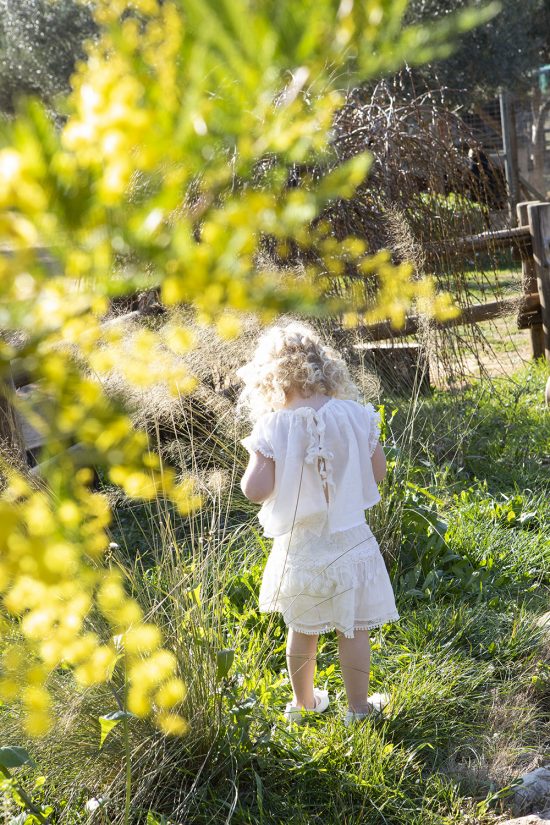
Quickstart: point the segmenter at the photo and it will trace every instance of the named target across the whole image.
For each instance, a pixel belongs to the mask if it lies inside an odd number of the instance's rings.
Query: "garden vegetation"
[[[454,311],[429,278],[414,279],[411,265],[392,263],[388,253],[370,255],[356,237],[337,244],[317,215],[332,198],[350,197],[368,172],[369,156],[361,153],[339,167],[332,162],[329,139],[334,112],[342,103],[341,80],[366,79],[449,52],[451,36],[494,14],[495,6],[446,18],[429,27],[403,25],[405,3],[395,1],[286,3],[117,1],[93,4],[98,36],[85,45],[86,57],[76,68],[69,97],[56,102],[62,125],[36,100],[22,99],[0,133],[0,233],[7,250],[0,262],[0,365],[5,379],[15,367],[41,386],[41,415],[5,392],[46,437],[40,482],[4,451],[0,508],[0,580],[2,635],[0,688],[4,730],[42,738],[32,747],[42,767],[55,766],[57,778],[31,797],[10,771],[29,768],[29,754],[9,744],[0,754],[5,786],[29,821],[85,822],[84,803],[90,794],[105,821],[167,821],[161,817],[212,818],[277,821],[289,815],[292,796],[286,793],[293,776],[315,777],[329,758],[345,794],[328,782],[314,805],[324,800],[334,819],[387,809],[405,821],[458,806],[455,787],[435,774],[424,783],[427,752],[437,766],[450,737],[466,743],[479,716],[464,713],[488,683],[494,638],[470,642],[443,629],[474,621],[490,593],[495,611],[525,560],[509,560],[510,580],[495,583],[491,552],[449,550],[470,539],[440,519],[440,498],[416,478],[392,516],[392,496],[379,519],[388,528],[388,554],[404,598],[420,603],[421,621],[440,632],[429,669],[422,631],[400,629],[373,669],[373,683],[402,678],[402,699],[396,682],[397,722],[368,732],[349,769],[349,746],[332,721],[307,741],[282,731],[270,736],[279,693],[286,688],[273,622],[257,616],[253,601],[263,546],[249,525],[245,505],[230,492],[239,463],[231,443],[211,458],[213,473],[194,462],[202,442],[182,425],[173,429],[171,448],[142,427],[122,396],[109,392],[106,376],[114,375],[144,398],[152,386],[179,405],[198,387],[190,353],[206,323],[224,340],[240,335],[244,312],[256,311],[266,320],[281,312],[338,316],[345,325],[387,317],[399,325],[412,300],[429,316],[446,317]],[[112,298],[155,287],[165,307],[186,306],[193,322],[173,310],[168,324],[135,328],[129,350],[124,327],[104,321]],[[262,265],[266,238],[284,250],[290,243],[315,251],[315,261],[298,273]],[[378,288],[378,303],[366,303],[362,289],[333,297],[330,281],[349,260]],[[497,501],[507,525],[474,485],[465,501],[484,510],[499,536],[532,511]],[[288,187],[288,169],[316,157],[331,171],[307,189]],[[517,651],[534,651],[539,637],[524,613],[517,623]],[[430,699],[434,717],[425,713],[436,667],[447,673],[444,696]],[[307,821],[314,797],[300,784],[295,821]],[[398,559],[395,520],[401,516],[410,545]],[[417,675],[411,714],[406,711],[407,672]],[[539,530],[544,513],[536,505],[526,529]],[[136,527],[118,528],[135,514],[143,542],[132,543]],[[458,594],[471,596],[473,614],[451,601]],[[320,678],[335,680],[333,665],[320,662]],[[538,561],[530,569],[531,583],[543,580]],[[469,659],[487,647],[483,668]],[[449,703],[445,724],[440,722],[441,701]],[[545,685],[545,664],[533,675]],[[509,613],[494,626],[508,628]],[[92,465],[101,479],[94,487]]]

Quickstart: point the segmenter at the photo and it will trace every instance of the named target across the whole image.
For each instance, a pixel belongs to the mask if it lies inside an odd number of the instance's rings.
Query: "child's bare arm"
[[[377,484],[383,480],[386,474],[386,459],[381,444],[378,443],[371,458],[374,477]]]
[[[246,498],[255,503],[263,503],[270,496],[273,491],[275,483],[275,462],[270,458],[265,457],[261,452],[256,451],[250,455],[249,463],[241,480],[241,488]]]

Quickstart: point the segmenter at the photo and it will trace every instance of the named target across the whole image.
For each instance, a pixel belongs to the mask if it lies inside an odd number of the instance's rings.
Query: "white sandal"
[[[314,708],[307,708],[289,703],[287,704],[284,712],[284,716],[287,721],[297,724],[301,724],[305,721],[304,716],[310,713],[321,713],[327,710],[330,702],[328,692],[314,687],[313,692],[315,703]]]
[[[364,712],[355,712],[351,710],[347,710],[344,720],[344,725],[347,727],[357,721],[370,717],[381,717],[383,714],[383,709],[389,704],[390,700],[389,694],[381,693],[376,693],[369,697],[368,698],[367,703],[369,707],[369,710]]]

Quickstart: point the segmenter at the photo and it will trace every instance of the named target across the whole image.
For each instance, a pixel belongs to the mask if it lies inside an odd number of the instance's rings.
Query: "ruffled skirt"
[[[356,630],[371,629],[399,619],[392,588],[385,564],[376,540],[369,526],[365,523],[341,532],[330,534],[325,523],[320,537],[304,527],[295,527],[292,532],[275,538],[264,572],[260,591],[259,606],[261,612],[280,612],[289,628],[302,633],[317,634],[336,629],[352,639]]]

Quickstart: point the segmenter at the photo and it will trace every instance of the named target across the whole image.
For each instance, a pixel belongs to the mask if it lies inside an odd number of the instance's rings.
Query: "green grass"
[[[509,313],[476,326],[474,335],[470,326],[458,326],[453,330],[457,340],[457,349],[465,363],[467,372],[476,375],[480,360],[489,375],[510,375],[521,367],[524,360],[529,360],[531,353],[529,330],[517,328],[517,311],[512,309]],[[445,282],[445,287],[461,306],[481,304],[509,298],[520,300],[522,293],[522,272],[520,263],[514,260],[510,254],[502,253],[495,258],[478,256],[471,261],[471,268],[465,268],[460,277]]]
[[[342,723],[345,699],[333,635],[321,637],[316,683],[330,688],[331,710],[301,728],[288,729],[280,713],[291,694],[284,656],[285,634],[281,619],[257,613],[257,594],[268,546],[259,535],[251,508],[236,491],[208,501],[203,513],[186,522],[176,521],[159,503],[136,509],[121,507],[113,530],[129,572],[129,584],[149,615],[161,624],[189,688],[184,710],[191,726],[184,739],[165,739],[146,722],[131,721],[133,822],[151,825],[222,823],[396,825],[491,825],[506,808],[507,786],[550,754],[550,636],[538,620],[548,609],[550,542],[549,414],[542,404],[544,368],[536,365],[490,387],[476,382],[464,394],[437,393],[419,403],[412,416],[403,399],[388,400],[385,411],[397,410],[387,430],[392,462],[383,502],[371,516],[391,571],[402,621],[372,633],[371,690],[388,690],[392,696],[390,711],[382,720],[367,721],[347,730]],[[1,708],[4,741],[28,746],[39,766],[22,774],[30,787],[40,772],[47,778],[35,795],[54,807],[53,823],[86,823],[83,805],[92,795],[108,798],[95,822],[120,823],[124,788],[124,753],[121,726],[113,730],[100,752],[98,716],[116,708],[108,686],[77,694],[66,671],[51,675],[59,723],[44,739],[25,744],[16,707]],[[216,678],[216,652],[229,647],[236,653],[227,677]]]
[[[464,281],[464,289],[470,299],[481,303],[498,299],[503,296],[519,295],[521,291],[521,267],[504,267],[492,269],[468,271]]]

